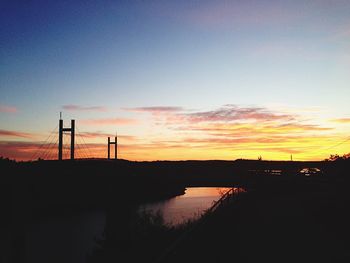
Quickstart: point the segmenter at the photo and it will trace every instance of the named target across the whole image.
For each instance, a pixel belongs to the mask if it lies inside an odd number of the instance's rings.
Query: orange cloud
[[[114,134],[105,133],[99,132],[80,132],[79,135],[85,138],[102,138],[113,137],[116,135]],[[119,135],[118,133],[117,137],[120,138],[128,140],[136,140],[136,138],[135,136],[125,135]]]
[[[6,141],[0,141],[0,150],[1,156],[11,158],[9,159],[24,160],[30,160],[31,158],[40,147],[40,143],[30,142],[15,141],[17,142],[10,141],[12,142]]]
[[[290,157],[290,154],[297,154],[309,159],[322,156],[326,157],[325,152],[316,152],[324,145],[331,145],[335,135],[330,134],[333,128],[305,122],[303,118],[295,114],[288,114],[281,112],[272,111],[266,108],[260,107],[241,107],[234,105],[226,105],[220,108],[208,111],[189,111],[185,109],[181,109],[181,111],[158,111],[154,117],[153,122],[167,128],[169,132],[169,139],[165,139],[158,138],[143,145],[134,145],[139,153],[143,149],[148,149],[153,158],[156,158],[156,153],[161,152],[164,158],[171,153],[175,159],[184,158],[190,153],[193,154],[190,158],[200,159],[223,158],[225,159],[234,157],[229,153],[234,153],[238,158],[256,157],[257,153],[261,154],[265,153],[267,157],[277,159],[280,155]],[[309,153],[308,157],[305,153]]]
[[[0,136],[8,137],[12,137],[29,138],[33,138],[34,136],[32,134],[28,133],[20,132],[16,131],[4,130],[0,129]]]
[[[4,105],[0,105],[0,112],[7,113],[16,113],[18,111],[16,107]]]
[[[333,122],[340,123],[346,123],[344,124],[349,123],[350,123],[350,118],[340,118],[336,119],[332,119],[331,121]]]
[[[188,121],[192,123],[207,122],[220,122],[245,121],[249,120],[258,121],[274,121],[278,120],[285,121],[291,121],[295,120],[295,116],[288,114],[279,114],[270,111],[265,108],[257,107],[239,107],[235,105],[225,105],[225,106],[216,110],[190,113],[179,115],[188,120]]]
[[[191,124],[187,126],[183,125],[179,127],[175,127],[174,130],[181,130],[185,131],[202,133],[211,135],[227,137],[236,137],[265,136],[275,135],[288,136],[292,136],[296,134],[314,132],[318,132],[329,131],[333,129],[329,127],[322,127],[317,125],[294,123],[289,123],[281,124],[278,122],[260,122],[256,121],[251,123],[207,123]]]
[[[92,111],[105,112],[108,110],[105,107],[101,106],[84,106],[69,104],[71,105],[66,105],[62,106],[63,109],[69,111]]]
[[[142,112],[155,114],[162,113],[170,113],[179,112],[185,110],[181,107],[167,106],[154,106],[150,107],[143,107],[125,108],[121,108],[126,111],[137,112]]]
[[[119,158],[142,161],[143,160],[177,160],[196,159],[200,160],[209,159],[227,159],[231,160],[239,158],[257,158],[257,156],[262,155],[264,159],[290,159],[290,154],[296,155],[298,159],[306,160],[323,159],[328,157],[329,153],[327,149],[320,151],[319,145],[329,145],[335,143],[329,137],[325,136],[275,136],[266,137],[262,136],[234,138],[220,138],[213,136],[201,136],[197,134],[187,135],[181,138],[177,137],[168,140],[132,141],[124,141],[122,144],[118,143],[118,154]],[[57,145],[46,144],[42,147],[40,143],[32,142],[3,142],[0,142],[0,152],[4,157],[15,158],[18,160],[34,160],[39,158],[46,159],[57,159]],[[107,154],[107,150],[106,143],[89,143],[82,145],[77,140],[76,149],[76,158],[106,158]],[[64,159],[69,159],[69,149],[64,150]]]
[[[134,119],[124,118],[106,118],[102,119],[90,119],[80,120],[80,123],[86,125],[92,126],[111,125],[133,125],[138,124],[138,121]]]
[[[307,122],[301,116],[274,111],[261,107],[240,107],[233,105],[226,105],[217,109],[206,111],[191,111],[178,107],[145,107],[137,108],[140,112],[151,113],[151,124],[159,123],[162,127],[156,134],[152,134],[154,129],[145,130],[144,138],[125,135],[118,135],[122,139],[118,145],[118,157],[133,160],[151,160],[222,159],[231,160],[239,158],[257,158],[260,154],[265,159],[289,159],[293,153],[293,159],[306,160],[324,159],[328,157],[330,149],[339,153],[346,152],[346,145],[336,145],[337,148],[331,147],[338,143],[338,138],[342,136],[331,128]],[[11,142],[0,142],[0,152],[8,157],[14,156],[18,159],[30,159],[33,155],[46,159],[57,159],[57,145],[45,145],[40,150],[39,143]],[[78,133],[83,137],[92,140],[87,144],[83,145],[84,140],[77,140],[76,151],[77,158],[106,158],[108,152],[104,138],[115,135],[98,131]],[[109,119],[89,119],[80,121],[80,123],[91,125],[128,125],[138,123],[135,119],[113,118]],[[14,134],[9,131],[3,131],[6,137]],[[65,150],[66,158],[69,158],[69,151]]]
[[[58,157],[58,149],[57,144],[49,144],[51,143],[42,144],[41,142],[7,141],[0,141],[0,150],[1,156],[6,157],[11,159],[22,160],[36,160],[39,158],[47,160],[56,160]],[[82,145],[76,144],[75,153],[76,158],[88,158],[99,157],[103,156],[102,153],[106,151],[106,146],[103,144],[88,144],[83,147]],[[64,159],[70,159],[70,154],[69,150],[64,147],[63,156]]]
[[[263,122],[280,121],[283,123],[296,121],[297,115],[277,113],[262,107],[240,107],[236,105],[228,104],[220,108],[208,111],[196,111],[185,109],[181,107],[172,107],[168,106],[160,107],[148,107],[126,108],[124,110],[139,112],[151,113],[158,116],[157,121],[161,122],[160,116],[163,115],[165,124],[172,125],[183,124],[184,122],[188,124],[196,125],[200,123],[219,123],[248,122],[246,121],[252,122],[256,121]]]

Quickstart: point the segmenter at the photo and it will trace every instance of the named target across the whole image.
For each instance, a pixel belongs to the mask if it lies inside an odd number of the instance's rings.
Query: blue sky
[[[0,130],[46,134],[56,126],[59,111],[64,111],[64,118],[89,119],[138,119],[140,127],[123,124],[114,126],[82,127],[87,131],[101,131],[112,133],[117,129],[124,133],[143,137],[158,136],[153,130],[154,126],[162,132],[162,136],[177,137],[165,122],[160,130],[154,114],[129,111],[124,108],[153,107],[181,107],[189,112],[214,111],[228,104],[234,104],[241,108],[258,107],[281,114],[292,111],[303,122],[307,119],[310,123],[324,126],[331,125],[334,130],[332,136],[341,139],[348,130],[347,126],[337,126],[328,120],[350,118],[350,110],[348,100],[350,93],[350,1],[314,1],[116,1],[29,1],[3,1],[0,5],[0,79],[1,99]],[[14,141],[24,139],[3,134],[2,141]],[[75,105],[82,108],[66,111],[64,105]],[[87,107],[100,107],[105,110],[92,110]]]

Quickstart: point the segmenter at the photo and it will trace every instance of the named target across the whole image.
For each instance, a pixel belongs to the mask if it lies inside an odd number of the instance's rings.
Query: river
[[[184,195],[175,197],[168,200],[153,203],[144,205],[140,207],[140,210],[144,210],[155,213],[158,211],[163,215],[164,221],[167,224],[172,225],[176,225],[184,222],[190,219],[195,219],[199,217],[205,210],[212,206],[213,203],[220,198],[222,194],[226,192],[229,188],[201,187],[193,187],[191,188],[187,188]]]
[[[69,213],[47,216],[43,219],[38,220],[28,226],[25,241],[24,262],[37,263],[59,263],[64,262],[85,263],[89,254],[95,246],[95,238],[102,237],[105,225],[106,215],[104,211],[91,211],[89,212]],[[145,210],[151,212],[161,212],[165,223],[175,225],[197,217],[213,204],[228,188],[198,187],[200,188],[187,188],[185,194],[165,201],[146,204],[140,207],[140,210]]]

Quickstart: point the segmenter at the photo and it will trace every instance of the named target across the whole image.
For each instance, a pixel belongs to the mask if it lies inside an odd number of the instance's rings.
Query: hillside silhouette
[[[325,259],[346,260],[350,258],[347,248],[349,244],[347,237],[350,232],[348,207],[350,200],[350,195],[348,190],[350,159],[346,156],[333,158],[327,161],[309,162],[247,160],[225,161],[179,161],[133,162],[125,160],[92,160],[17,162],[2,158],[0,162],[2,174],[1,194],[2,212],[1,222],[3,262],[26,262],[25,255],[26,246],[24,242],[26,227],[35,217],[58,213],[67,213],[98,208],[106,211],[107,220],[104,239],[97,242],[100,248],[90,256],[90,261],[95,262],[109,262],[123,258],[123,262],[153,262],[185,232],[192,228],[194,223],[174,228],[170,228],[163,224],[161,218],[155,218],[151,215],[135,216],[135,210],[140,204],[151,201],[163,200],[183,194],[186,187],[206,186],[225,187],[240,187],[247,190],[238,201],[227,205],[214,214],[200,228],[196,228],[175,249],[176,253],[163,258],[161,262],[189,262],[195,260],[206,262],[224,262],[233,257],[239,260],[251,262],[258,260],[297,260],[302,258],[321,261]],[[306,167],[315,167],[323,172],[305,175],[299,172]]]

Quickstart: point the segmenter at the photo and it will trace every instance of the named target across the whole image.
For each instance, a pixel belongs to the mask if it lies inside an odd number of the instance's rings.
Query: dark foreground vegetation
[[[196,231],[177,247],[177,249],[162,262],[231,262],[235,261],[242,262],[350,262],[350,243],[349,239],[350,231],[350,217],[349,213],[350,195],[346,185],[335,182],[330,184],[323,182],[314,182],[317,180],[303,184],[276,184],[269,182],[264,187],[258,188],[244,195],[241,199],[215,214],[205,225]]]
[[[155,162],[137,163],[125,161],[113,161],[91,160],[71,162],[42,161],[31,163],[17,163],[5,159],[1,159],[1,203],[2,207],[1,228],[1,262],[26,262],[23,256],[23,227],[37,214],[46,214],[57,210],[102,208],[107,211],[107,221],[104,237],[96,242],[98,247],[89,257],[90,262],[223,262],[234,261],[253,262],[260,261],[299,262],[349,262],[350,256],[350,217],[349,213],[350,197],[349,187],[350,179],[350,159],[338,157],[324,162],[278,162],[238,160],[234,162],[221,161],[195,162]],[[240,186],[248,190],[238,200],[229,204],[205,219],[205,223],[191,222],[181,226],[173,227],[164,225],[160,215],[134,214],[139,204],[148,200],[159,200],[182,194],[186,186]],[[317,167],[323,172],[307,176],[298,172],[304,167]],[[172,244],[190,230],[190,233],[174,246]]]
[[[109,222],[106,226],[105,232],[105,236],[101,239],[96,240],[96,249],[89,255],[88,260],[90,263],[101,262],[154,262],[158,260],[164,251],[171,247],[174,242],[196,225],[196,222],[192,221],[188,221],[180,225],[174,226],[165,224],[162,215],[159,213],[154,214],[146,212],[140,214],[134,212],[129,219],[129,221],[122,225],[120,225],[119,213],[108,213]]]

